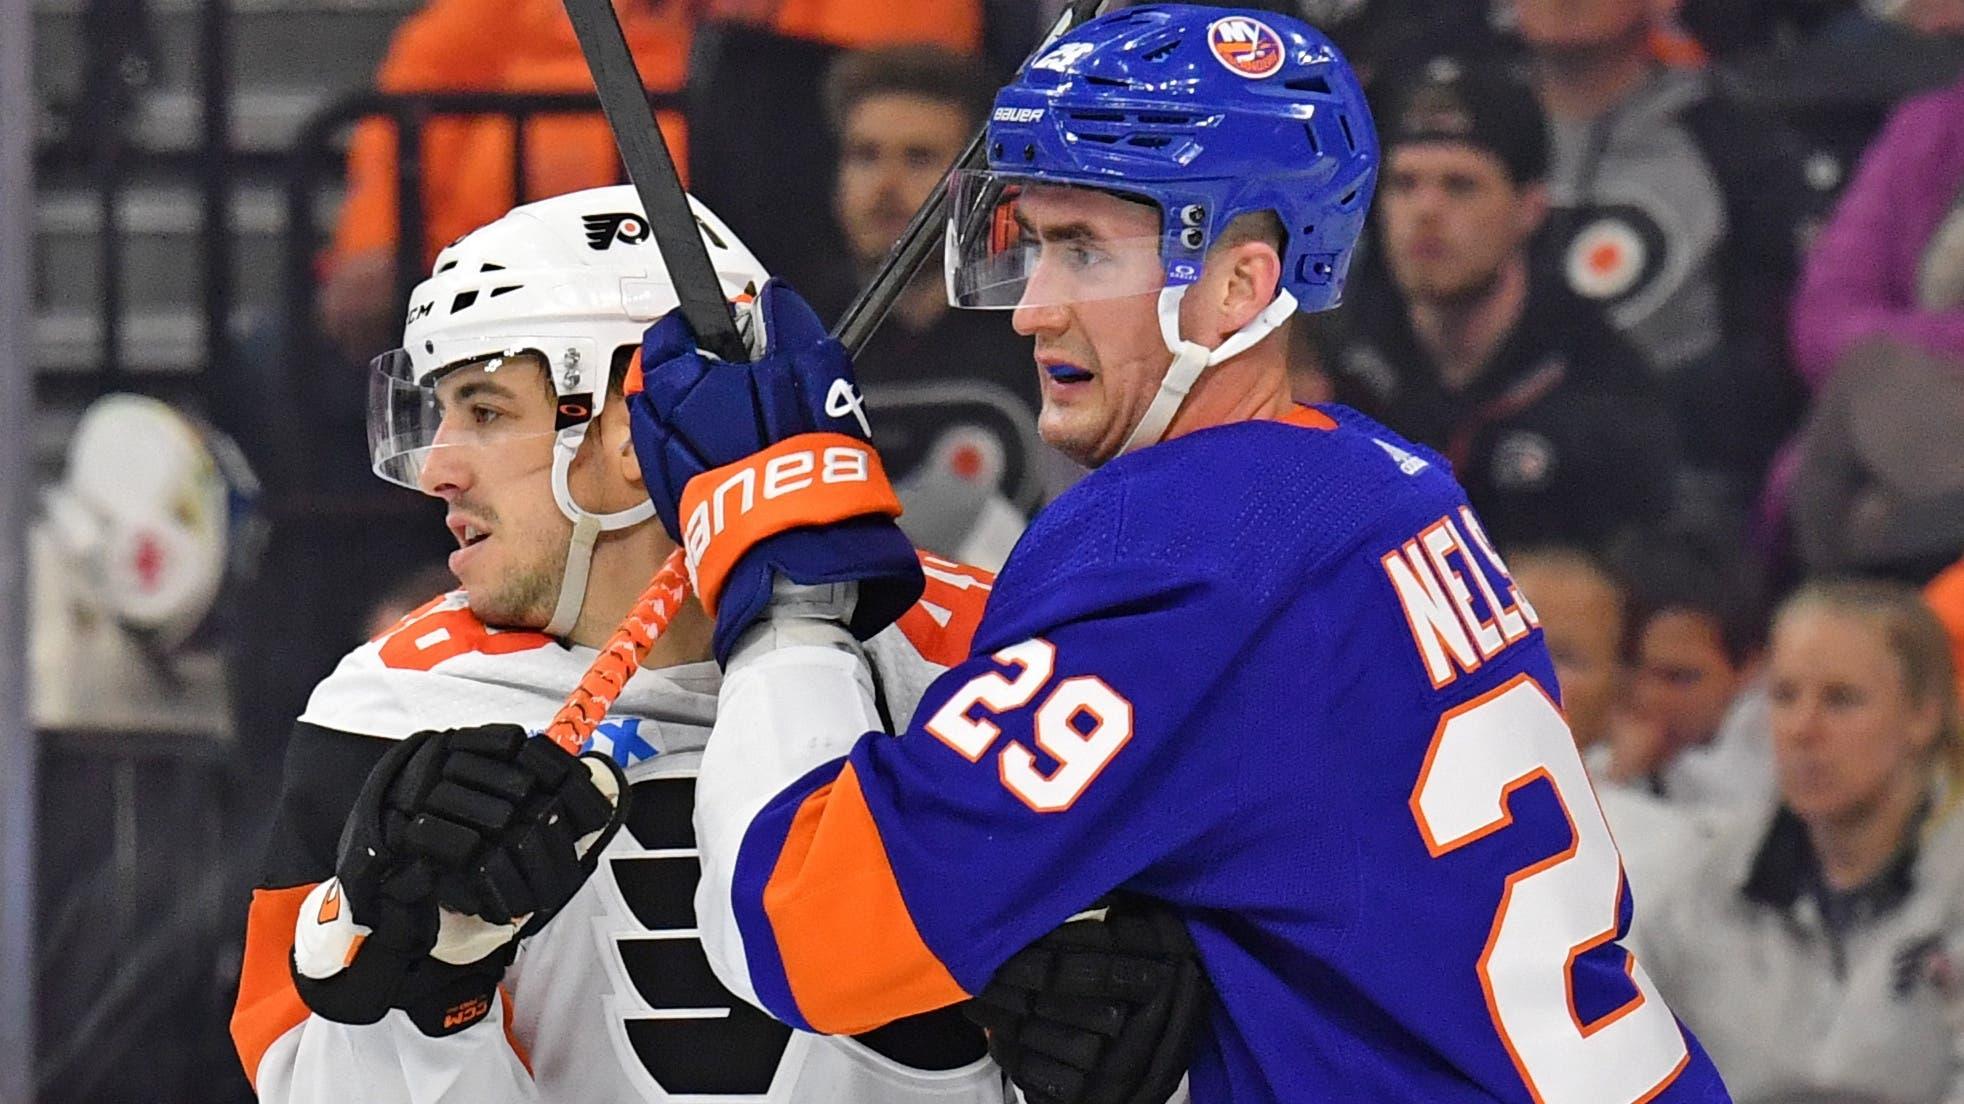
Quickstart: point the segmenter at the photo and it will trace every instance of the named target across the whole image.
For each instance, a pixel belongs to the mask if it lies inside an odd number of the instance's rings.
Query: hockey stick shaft
[[[638,76],[609,0],[564,0],[630,175],[641,197],[685,315],[706,349],[732,361],[749,360],[695,224],[672,160],[647,107]],[[570,753],[579,752],[692,591],[682,549],[674,550],[545,730],[545,735]],[[939,240],[947,208],[947,183],[957,171],[982,164],[987,121],[917,212],[880,269],[850,305],[832,334],[854,355],[858,354]],[[1030,55],[1025,65],[1065,33],[1096,15],[1105,0],[1074,0]],[[727,328],[727,348],[720,348],[708,339],[716,322]],[[713,311],[699,302],[691,307],[691,291],[714,295]],[[679,205],[683,242],[669,240],[676,226],[673,208]],[[671,214],[657,217],[657,202],[664,202]],[[701,268],[691,276],[686,266],[698,260]]]
[[[913,217],[879,269],[844,312],[832,332],[850,354],[857,355],[942,238],[947,212],[947,185],[957,172],[981,167],[986,160],[984,151],[988,120],[984,120],[961,155]],[[1104,0],[1073,0],[1025,61],[1026,66],[1061,36],[1097,15]]]
[[[676,613],[692,594],[682,549],[672,552],[624,620],[614,632],[543,733],[567,752],[577,754],[607,713],[625,685],[642,664],[655,641],[666,631]]]
[[[699,231],[671,154],[648,105],[646,93],[610,0],[564,0],[564,5],[594,79],[601,106],[616,139],[627,173],[641,201],[682,310],[703,348],[731,362],[749,359],[738,333],[735,320]]]

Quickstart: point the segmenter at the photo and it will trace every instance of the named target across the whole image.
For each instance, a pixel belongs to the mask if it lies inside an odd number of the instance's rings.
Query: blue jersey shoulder
[[[1032,524],[1001,573],[998,599],[1088,573],[1105,574],[1113,567],[1233,579],[1256,602],[1301,585],[1308,571],[1404,517],[1442,509],[1463,500],[1444,460],[1346,407],[1304,408],[1313,426],[1270,420],[1242,422],[1201,430],[1119,458],[1083,479],[1044,510]]]

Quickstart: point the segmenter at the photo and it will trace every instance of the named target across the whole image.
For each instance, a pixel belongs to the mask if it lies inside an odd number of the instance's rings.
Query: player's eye
[[[503,412],[493,407],[482,404],[471,404],[468,412],[473,424],[481,427],[491,425],[503,416]]]
[[[1064,260],[1072,267],[1081,270],[1093,267],[1107,259],[1103,251],[1073,242],[1062,247]]]

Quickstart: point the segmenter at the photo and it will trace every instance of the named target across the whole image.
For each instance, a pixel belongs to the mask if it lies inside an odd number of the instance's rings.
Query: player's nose
[[[1032,305],[1027,298],[1012,311],[1012,326],[1017,333],[1023,336],[1055,336],[1060,334],[1068,327],[1069,315],[1067,308],[1057,304]]]
[[[443,442],[440,438],[426,450],[418,472],[418,486],[422,493],[449,501],[464,492],[470,484],[470,469],[465,455],[467,449]]]

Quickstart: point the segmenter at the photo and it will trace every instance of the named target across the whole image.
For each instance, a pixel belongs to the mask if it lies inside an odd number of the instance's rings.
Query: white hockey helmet
[[[420,471],[437,441],[442,419],[436,384],[447,372],[470,363],[495,371],[502,358],[528,352],[543,361],[557,406],[551,479],[555,501],[574,529],[560,594],[546,632],[564,636],[578,617],[597,535],[652,519],[652,502],[610,514],[592,514],[574,501],[568,482],[569,470],[591,423],[607,402],[608,375],[617,350],[638,347],[646,328],[677,305],[677,297],[634,188],[625,185],[585,190],[521,206],[453,243],[437,256],[432,276],[418,285],[410,297],[403,347],[374,359],[368,422],[372,469],[384,479],[419,490]],[[691,197],[689,201],[725,296],[734,299],[760,288],[769,275],[748,249],[714,213]],[[482,446],[486,439],[457,441]]]
[[[79,584],[73,590],[90,608],[166,653],[200,637],[224,602],[220,596],[252,575],[264,544],[265,524],[258,512],[259,484],[241,454],[228,438],[155,398],[121,393],[101,397],[86,409],[69,443],[65,472],[46,497],[47,516],[65,570],[74,572]]]

